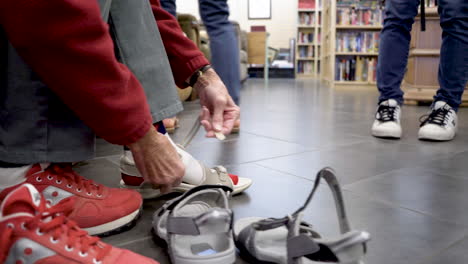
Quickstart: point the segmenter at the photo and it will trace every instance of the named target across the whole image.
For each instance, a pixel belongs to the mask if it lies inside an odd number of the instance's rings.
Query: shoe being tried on
[[[31,184],[24,184],[8,193],[4,198],[0,206],[0,232],[2,236],[0,246],[0,263],[11,264],[25,264],[30,263],[53,264],[59,263],[90,264],[128,264],[132,263],[147,264],[159,264],[157,262],[129,251],[113,247],[100,241],[98,237],[90,237],[87,232],[79,228],[76,223],[66,217],[73,212],[74,199],[70,197],[63,200],[58,204],[51,207],[40,193]]]
[[[372,135],[376,137],[385,138],[401,138],[402,130],[400,122],[401,116],[401,108],[396,100],[390,99],[380,103],[377,109],[374,122],[372,126]]]
[[[197,186],[204,185],[223,185],[233,189],[233,195],[241,193],[247,189],[252,185],[252,180],[248,178],[236,176],[228,173],[225,167],[219,166],[212,168],[206,166],[188,153],[182,146],[174,144],[169,136],[168,138],[173,145],[180,156],[185,167],[185,174],[183,178],[183,182],[178,186],[171,189],[175,192],[179,192],[183,193]],[[122,179],[119,185],[123,188],[133,189],[139,192],[144,199],[149,199],[156,198],[162,195],[158,189],[154,189],[151,184],[145,182],[142,176],[139,172],[137,168],[131,151],[125,151],[120,160],[120,167]]]
[[[71,169],[71,164],[57,164],[43,165],[35,164],[27,173],[25,177],[25,182],[33,185],[44,197],[49,204],[53,206],[59,203],[66,198],[72,198],[75,203],[74,210],[70,213],[69,218],[78,224],[78,226],[93,235],[107,235],[117,233],[125,230],[134,225],[140,213],[142,202],[141,196],[138,192],[130,190],[118,188],[110,188],[86,179]],[[5,189],[0,195],[0,201],[10,191],[18,187],[18,185]]]
[[[429,114],[422,117],[418,137],[422,140],[447,141],[452,140],[455,136],[457,129],[458,122],[457,115],[455,111],[450,105],[443,101],[436,101],[433,105]]]

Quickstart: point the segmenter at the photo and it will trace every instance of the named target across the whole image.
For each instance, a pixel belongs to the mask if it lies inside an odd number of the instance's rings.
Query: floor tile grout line
[[[381,203],[394,208],[398,208],[401,209],[415,213],[428,217],[429,217],[440,222],[453,225],[460,226],[466,231],[464,232],[468,232],[468,225],[464,225],[460,223],[453,222],[445,219],[442,219],[434,215],[428,214],[430,213],[423,212],[403,206],[384,200],[373,197],[366,196],[351,190],[343,188],[343,190],[348,192],[354,195],[367,200],[376,202]]]
[[[446,251],[460,243],[461,243],[466,239],[468,239],[468,231],[465,231],[466,233],[461,239],[457,240],[450,244],[446,247],[441,249],[436,253],[424,258],[419,262],[416,264],[423,264],[427,263],[427,261],[432,259],[436,257],[437,255]]]
[[[315,180],[307,178],[297,175],[287,172],[266,166],[256,163],[251,164],[254,165],[270,170],[284,174],[295,177],[301,179],[302,179],[313,182]]]

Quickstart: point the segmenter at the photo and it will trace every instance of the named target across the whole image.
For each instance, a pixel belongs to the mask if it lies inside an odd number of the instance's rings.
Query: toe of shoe
[[[430,124],[428,124],[422,127],[421,127],[418,133],[418,137],[421,139],[436,140],[441,140],[441,141],[445,140],[449,140],[453,138],[455,134],[454,132],[436,125]]]

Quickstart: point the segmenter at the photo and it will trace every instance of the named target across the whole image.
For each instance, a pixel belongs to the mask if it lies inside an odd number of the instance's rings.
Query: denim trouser
[[[18,164],[28,164],[40,162],[72,162],[89,159],[94,156],[95,138],[93,131],[88,127],[49,89],[19,56],[10,44],[6,50],[2,50],[0,56],[0,161]],[[179,100],[165,50],[149,4],[149,0],[99,0],[104,20],[109,21],[111,31],[114,41],[117,57],[130,68],[144,87],[152,113],[154,122],[173,116],[183,109]]]
[[[464,89],[468,79],[468,0],[438,0],[439,5],[438,10],[440,17],[440,24],[443,30],[438,76],[440,87],[434,99],[435,101],[440,100],[444,101],[456,109],[459,107]],[[411,36],[410,33],[414,19],[418,12],[419,0],[387,0],[386,2],[384,26],[381,35],[379,57],[377,69],[377,85],[381,95],[379,99],[379,102],[389,99],[395,99],[401,104],[403,100],[403,93],[400,87],[406,69],[409,50],[409,45]]]
[[[212,65],[228,89],[229,93],[235,102],[238,104],[240,99],[240,63],[238,42],[234,28],[229,19],[229,8],[226,0],[199,0],[199,8],[201,17],[209,35],[210,39],[210,45],[212,61]],[[161,0],[161,4],[164,9],[176,17],[176,0]]]

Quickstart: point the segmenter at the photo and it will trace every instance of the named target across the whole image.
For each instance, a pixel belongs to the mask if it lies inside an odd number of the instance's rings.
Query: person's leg
[[[69,197],[75,197],[75,207],[69,218],[77,223],[81,228],[85,228],[90,234],[105,234],[119,231],[135,222],[139,214],[142,203],[141,197],[137,192],[116,188],[109,188],[85,179],[72,170],[71,162],[86,160],[94,157],[94,133],[46,86],[16,52],[10,44],[0,63],[4,63],[1,80],[0,99],[0,118],[2,122],[0,126],[0,162],[0,190],[0,201],[20,184],[24,182],[31,184],[36,187],[50,204],[54,205]],[[105,18],[113,0],[99,0]]]
[[[165,10],[174,16],[176,16],[176,0],[161,0],[160,2],[163,9]]]
[[[110,10],[109,22],[114,41],[118,58],[123,63],[133,72],[144,88],[153,117],[153,122],[155,123],[166,118],[174,116],[183,109],[176,90],[171,69],[166,52],[155,20],[148,0],[113,0]]]
[[[235,102],[239,105],[240,95],[240,89],[241,85],[240,78],[240,65],[238,41],[232,24],[229,20],[229,8],[226,0],[199,0],[199,8],[201,17],[209,35],[210,39],[210,45],[212,61],[212,65],[228,89],[229,93]]]
[[[438,76],[440,87],[433,101],[443,101],[447,103],[456,111],[461,103],[461,98],[468,80],[468,1],[464,0],[439,0],[439,6],[440,24],[443,30],[442,36],[443,40],[440,55],[440,60]]]
[[[400,105],[403,101],[403,93],[400,87],[402,81],[406,70],[412,26],[415,18],[418,13],[419,0],[386,0],[384,25],[380,36],[379,55],[377,70],[377,84],[380,94],[379,102],[394,98]]]

